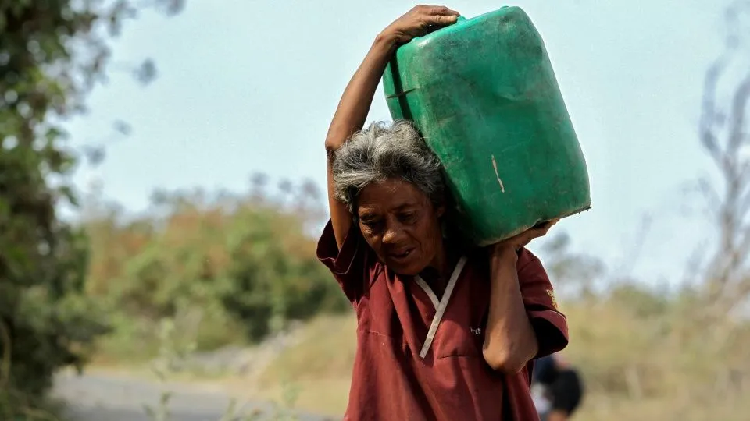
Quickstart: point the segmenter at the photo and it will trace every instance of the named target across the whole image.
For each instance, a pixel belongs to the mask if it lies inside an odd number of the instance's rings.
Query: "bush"
[[[310,211],[284,209],[280,204],[249,197],[223,195],[208,201],[201,192],[192,194],[179,193],[167,194],[144,216],[128,221],[118,212],[102,210],[96,211],[86,225],[94,246],[87,286],[90,294],[106,304],[122,323],[120,328],[143,339],[135,344],[152,343],[155,339],[154,322],[166,317],[175,319],[185,330],[196,334],[197,350],[210,350],[232,342],[260,340],[273,330],[281,328],[290,320],[305,320],[321,312],[341,312],[350,307],[326,269],[317,262],[314,252],[315,241],[304,234]],[[144,356],[153,353],[153,346],[139,351]]]

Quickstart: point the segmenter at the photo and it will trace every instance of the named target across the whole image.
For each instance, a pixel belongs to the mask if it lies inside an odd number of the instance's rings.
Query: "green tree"
[[[135,17],[136,5],[128,1],[2,0],[0,4],[0,353],[4,358],[0,383],[0,419],[11,419],[25,396],[41,396],[50,384],[53,373],[60,365],[81,364],[93,338],[104,331],[93,305],[82,293],[87,263],[87,240],[80,229],[60,219],[55,212],[64,201],[76,205],[76,197],[68,181],[81,151],[74,151],[66,144],[67,134],[60,124],[67,118],[85,110],[84,104],[88,93],[104,75],[111,54],[106,39],[118,33],[124,20]],[[146,61],[143,65],[130,68],[141,80],[147,81],[156,74],[152,62]],[[152,3],[172,14],[180,10],[183,2],[161,0]],[[102,155],[95,150],[89,156],[97,160]]]
[[[605,266],[597,257],[584,253],[577,253],[571,250],[570,244],[571,240],[569,235],[564,231],[553,236],[543,244],[540,250],[544,261],[545,268],[558,294],[562,297],[570,299],[588,294],[594,290],[597,282],[605,274]]]
[[[295,197],[293,201],[254,191],[246,197],[226,193],[210,194],[201,190],[189,192],[157,192],[152,195],[153,207],[139,219],[126,219],[114,207],[93,203],[86,225],[93,247],[87,290],[122,320],[106,354],[123,350],[133,357],[154,352],[155,322],[164,317],[175,319],[182,331],[193,335],[199,349],[206,350],[235,341],[258,341],[290,320],[305,320],[320,312],[341,312],[350,307],[333,279],[314,256],[315,242],[305,234],[307,227],[320,219],[321,204],[314,199],[313,186],[309,183],[284,186],[285,195]],[[117,336],[128,338],[124,344],[117,341]]]

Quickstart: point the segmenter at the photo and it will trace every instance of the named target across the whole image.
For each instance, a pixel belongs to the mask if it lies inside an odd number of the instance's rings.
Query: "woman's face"
[[[368,185],[360,193],[358,199],[358,211],[359,226],[365,240],[386,265],[397,273],[407,275],[416,275],[426,267],[434,263],[442,249],[442,234],[439,219],[444,214],[444,209],[433,205],[428,196],[409,182],[394,179]]]

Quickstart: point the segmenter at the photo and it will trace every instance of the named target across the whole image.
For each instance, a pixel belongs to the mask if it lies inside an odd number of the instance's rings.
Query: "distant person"
[[[330,218],[318,243],[317,256],[331,271],[355,309],[358,323],[356,353],[345,421],[407,421],[538,420],[527,380],[529,360],[561,350],[568,344],[566,319],[556,308],[552,287],[539,260],[523,246],[546,233],[554,222],[538,227],[488,248],[462,247],[451,233],[451,222],[445,216],[449,199],[441,164],[411,123],[375,124],[362,131],[379,80],[398,46],[456,21],[459,14],[443,6],[417,6],[384,29],[378,36],[344,92],[331,123],[325,144],[328,154],[327,178]]]
[[[536,406],[542,421],[567,421],[579,407],[583,397],[584,389],[581,377],[577,370],[565,362],[559,354],[553,354],[548,356],[537,359],[533,370],[532,385],[532,392]]]

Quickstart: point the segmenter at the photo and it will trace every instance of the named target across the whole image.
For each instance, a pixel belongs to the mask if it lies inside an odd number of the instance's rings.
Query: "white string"
[[[461,273],[466,262],[466,257],[464,256],[459,261],[454,270],[448,283],[444,294],[437,307],[436,312],[429,329],[427,336],[420,353],[420,358],[425,358],[430,348],[439,325],[446,310],[449,301],[456,283]],[[435,295],[425,282],[425,287],[430,291],[427,295]],[[437,301],[436,297],[433,302]]]
[[[439,305],[439,301],[436,295],[425,281],[418,275],[415,278],[416,283],[421,287],[428,296],[433,305],[436,310]]]

